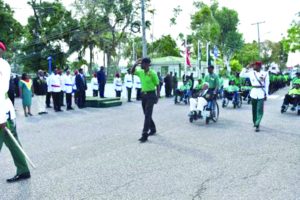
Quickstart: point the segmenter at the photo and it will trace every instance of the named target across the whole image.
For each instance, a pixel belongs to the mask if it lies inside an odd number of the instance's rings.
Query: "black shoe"
[[[28,173],[22,173],[24,174],[17,175],[10,179],[7,179],[7,182],[10,183],[16,182],[22,180],[29,179],[31,177],[30,172],[26,172]]]
[[[55,112],[63,112],[63,110],[59,109],[60,110],[55,110]]]
[[[74,108],[70,107],[68,108],[66,109],[68,110],[74,110]]]
[[[48,106],[45,108],[52,108],[52,106]]]
[[[43,114],[48,114],[48,112],[43,112]]]
[[[152,131],[150,131],[148,135],[148,136],[152,136],[156,135],[156,130]]]
[[[259,126],[256,126],[255,132],[259,132],[260,131]]]
[[[38,115],[42,115],[46,113],[43,112],[39,112]]]
[[[148,139],[148,134],[143,134],[141,138],[138,140],[142,143],[143,143],[147,141]]]
[[[29,116],[34,116],[30,113],[28,113]]]

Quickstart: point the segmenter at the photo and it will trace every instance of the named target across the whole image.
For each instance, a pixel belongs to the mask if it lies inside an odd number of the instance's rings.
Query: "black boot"
[[[138,140],[142,143],[143,143],[147,141],[148,140],[148,136],[150,136],[146,133],[143,133],[141,138]]]
[[[22,180],[29,179],[31,177],[30,172],[26,172],[28,173],[22,173],[24,174],[17,175],[10,179],[7,179],[7,182],[10,183],[16,182]]]

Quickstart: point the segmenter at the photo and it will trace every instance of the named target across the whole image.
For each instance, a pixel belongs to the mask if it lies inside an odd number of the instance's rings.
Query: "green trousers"
[[[252,103],[252,110],[253,122],[254,126],[259,126],[263,116],[264,110],[264,99],[251,99]]]
[[[3,145],[3,141],[11,153],[12,157],[13,157],[14,163],[17,169],[17,170],[16,174],[19,175],[30,171],[29,170],[26,160],[24,156],[13,141],[6,132],[2,129],[0,129],[0,152],[1,150]],[[8,120],[6,125],[7,127],[12,133],[16,139],[19,143],[20,144],[19,140],[17,135],[15,122],[11,120]]]

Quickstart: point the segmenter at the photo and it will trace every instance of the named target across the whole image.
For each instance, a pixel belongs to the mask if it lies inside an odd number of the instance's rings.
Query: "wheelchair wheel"
[[[238,108],[241,108],[242,106],[242,97],[240,95],[239,101],[237,105]]]
[[[215,100],[214,103],[214,109],[211,110],[211,117],[212,121],[217,122],[217,121],[219,117],[219,107],[217,102]]]

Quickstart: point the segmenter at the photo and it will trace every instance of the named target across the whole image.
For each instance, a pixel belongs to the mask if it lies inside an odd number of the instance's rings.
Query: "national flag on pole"
[[[186,57],[186,65],[190,67],[192,67],[190,59],[191,53],[189,50],[189,49],[186,45],[186,55],[185,53]]]

